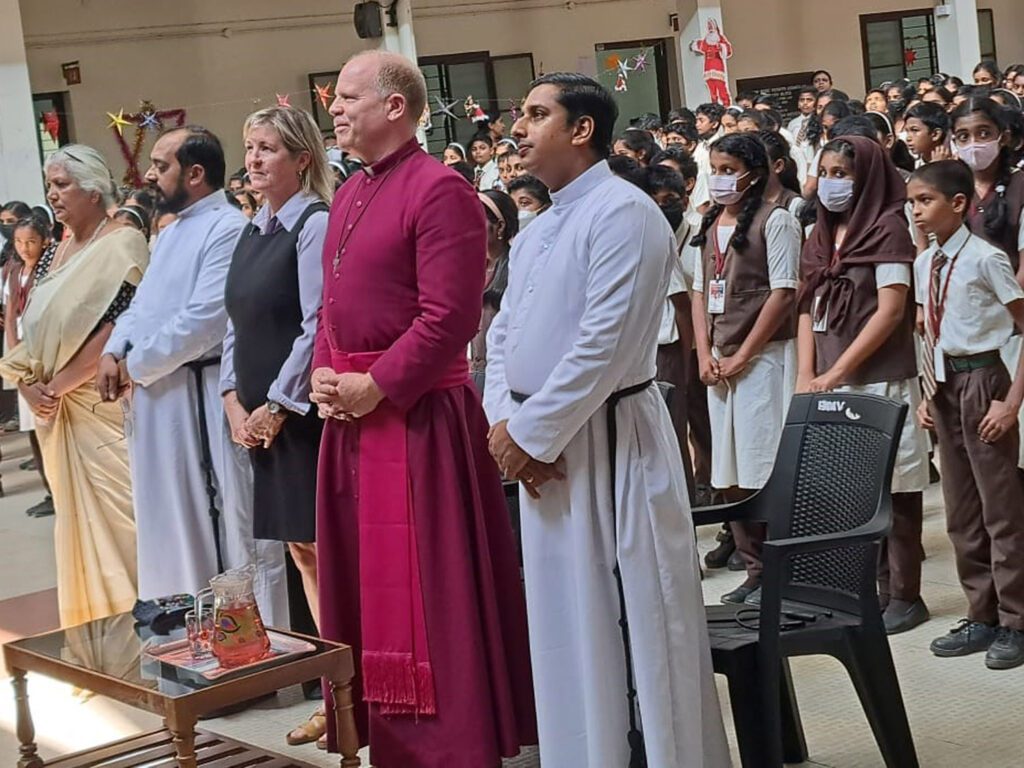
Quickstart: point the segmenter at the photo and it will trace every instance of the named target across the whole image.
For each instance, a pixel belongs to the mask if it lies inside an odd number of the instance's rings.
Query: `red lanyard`
[[[944,315],[944,309],[950,285],[951,278],[960,253],[967,244],[969,237],[960,247],[953,256],[949,258],[949,267],[944,284],[940,289],[938,306],[935,306],[931,288],[934,279],[933,275],[929,274],[929,318],[936,343],[940,336],[941,323]],[[930,266],[930,272],[934,268]]]
[[[724,273],[726,258],[728,250],[731,246],[732,236],[730,236],[725,253],[722,252],[719,242],[719,237],[718,232],[719,228],[719,224],[716,220],[712,234],[712,244],[714,252],[715,262],[715,280],[721,280]]]

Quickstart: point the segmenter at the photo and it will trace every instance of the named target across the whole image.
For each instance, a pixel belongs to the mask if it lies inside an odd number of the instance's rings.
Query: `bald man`
[[[324,250],[324,294],[313,365],[312,398],[327,421],[320,453],[317,524],[321,633],[359,651],[357,722],[376,768],[490,768],[536,739],[524,600],[513,535],[496,466],[488,455],[486,418],[468,374],[467,347],[479,327],[485,274],[486,230],[484,211],[469,183],[420,149],[415,128],[426,103],[426,86],[416,65],[395,54],[371,51],[352,58],[340,72],[331,111],[339,146],[364,162],[364,169],[349,179],[334,198]]]

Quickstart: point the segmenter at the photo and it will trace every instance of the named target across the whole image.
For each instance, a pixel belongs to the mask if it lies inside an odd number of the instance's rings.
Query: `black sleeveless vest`
[[[320,201],[309,205],[291,230],[280,227],[273,233],[264,235],[252,224],[246,228],[234,252],[226,281],[225,303],[234,331],[233,360],[237,395],[243,407],[251,411],[265,403],[269,386],[277,377],[297,338],[301,335],[303,316],[299,288],[297,260],[297,245],[299,236],[309,217],[318,211],[328,211],[328,206]]]

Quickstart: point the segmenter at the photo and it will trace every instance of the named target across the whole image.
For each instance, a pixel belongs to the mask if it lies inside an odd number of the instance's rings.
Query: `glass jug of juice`
[[[251,564],[240,568],[229,570],[211,579],[210,583],[214,604],[214,628],[210,642],[211,651],[225,669],[247,665],[266,657],[270,650],[270,641],[265,630],[253,590],[256,567]]]

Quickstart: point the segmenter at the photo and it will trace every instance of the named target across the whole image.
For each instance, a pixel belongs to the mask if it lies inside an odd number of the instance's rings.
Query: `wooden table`
[[[42,768],[46,763],[38,756],[28,699],[26,672],[42,674],[163,717],[181,768],[197,768],[195,725],[199,717],[315,678],[326,678],[333,699],[341,768],[359,768],[359,741],[354,721],[351,682],[354,672],[353,654],[348,646],[280,630],[273,631],[309,642],[317,649],[309,654],[215,681],[184,673],[142,654],[146,641],[137,633],[132,615],[121,614],[85,624],[7,643],[3,648],[5,663],[12,676],[16,700],[16,733],[21,746],[17,768]]]

